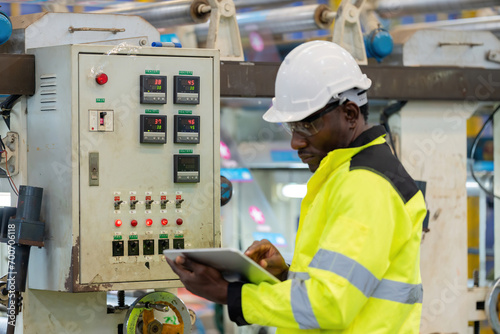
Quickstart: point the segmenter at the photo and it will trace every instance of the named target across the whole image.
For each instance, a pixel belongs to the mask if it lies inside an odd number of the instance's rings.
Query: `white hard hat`
[[[283,61],[278,72],[275,85],[275,97],[272,101],[272,106],[263,116],[264,120],[271,122],[292,122],[302,120],[325,106],[329,101],[349,99],[361,106],[367,103],[365,91],[371,86],[371,81],[360,69],[354,58],[344,49],[333,42],[321,41],[312,41],[300,45],[290,52]]]

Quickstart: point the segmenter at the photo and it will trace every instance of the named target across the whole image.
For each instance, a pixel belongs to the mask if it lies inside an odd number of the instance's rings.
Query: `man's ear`
[[[355,125],[359,119],[361,112],[357,104],[351,101],[348,101],[348,102],[344,104],[344,112],[346,119],[347,122],[353,125]]]

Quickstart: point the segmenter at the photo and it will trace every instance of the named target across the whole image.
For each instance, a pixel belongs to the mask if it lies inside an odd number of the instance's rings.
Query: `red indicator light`
[[[135,225],[136,227],[138,223],[137,220],[132,220],[131,222],[131,226],[135,227]]]
[[[118,227],[120,227],[122,225],[122,221],[119,219],[118,218],[115,222],[115,226]]]
[[[180,218],[179,217],[176,221],[177,225],[182,225],[183,224],[183,220]]]
[[[161,223],[163,224],[161,225],[167,225],[168,224],[168,220],[166,219],[162,219]]]
[[[108,77],[105,73],[101,73],[96,76],[96,81],[99,85],[103,85],[107,83],[108,81]]]
[[[151,219],[146,219],[146,224],[147,226],[151,226],[153,224],[153,220]]]

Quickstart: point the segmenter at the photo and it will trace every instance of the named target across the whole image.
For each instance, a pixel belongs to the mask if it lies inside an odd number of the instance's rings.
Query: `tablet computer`
[[[178,249],[164,250],[163,253],[169,259],[174,260],[178,256],[183,256],[216,269],[220,271],[224,278],[230,282],[239,281],[244,281],[256,284],[263,282],[267,282],[272,284],[280,282],[276,277],[264,269],[250,258],[237,249],[227,248],[204,248],[200,249]]]

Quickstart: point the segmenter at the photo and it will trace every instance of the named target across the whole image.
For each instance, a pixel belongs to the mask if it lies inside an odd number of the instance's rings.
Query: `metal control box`
[[[44,188],[41,219],[46,223],[45,248],[32,250],[29,272],[29,288],[68,292],[177,287],[181,285],[161,254],[164,249],[220,247],[219,92],[219,56],[216,50],[90,46],[86,45],[73,45],[29,50],[36,56],[36,94],[28,99],[28,181],[30,185]],[[198,99],[192,103],[176,103],[188,91],[196,92]],[[174,82],[179,76],[185,79],[182,87]],[[174,122],[182,115],[182,130]]]

